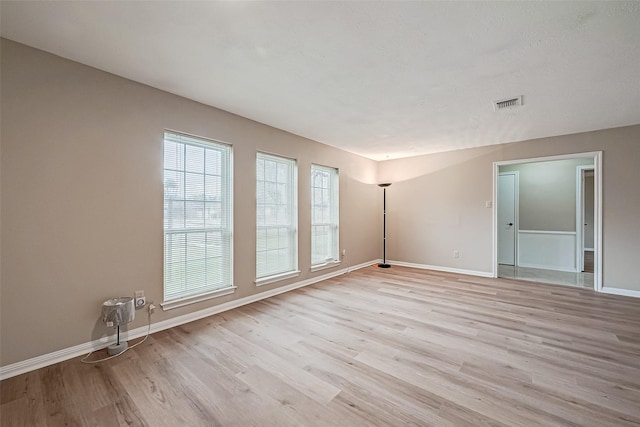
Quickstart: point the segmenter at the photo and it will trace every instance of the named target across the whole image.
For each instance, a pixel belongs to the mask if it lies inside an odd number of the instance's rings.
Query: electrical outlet
[[[143,290],[139,290],[134,292],[134,300],[135,308],[138,309],[144,307],[146,303],[146,299],[144,295],[144,291]]]
[[[458,250],[454,250],[453,253],[453,257],[455,258],[459,258],[460,256],[460,252]]]
[[[346,257],[346,249],[343,249],[342,252],[342,257]]]
[[[146,299],[143,295],[142,297],[139,297],[135,298],[135,306],[137,309],[140,308],[144,307],[146,303]]]
[[[148,310],[149,314],[153,314],[155,310],[156,306],[152,303],[150,303],[148,307]]]

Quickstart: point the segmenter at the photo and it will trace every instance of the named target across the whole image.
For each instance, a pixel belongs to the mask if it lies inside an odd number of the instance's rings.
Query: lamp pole
[[[386,188],[392,184],[390,183],[385,183],[381,184],[378,184],[378,186],[383,188],[383,263],[379,263],[377,267],[384,268],[389,268],[392,266],[386,263]]]

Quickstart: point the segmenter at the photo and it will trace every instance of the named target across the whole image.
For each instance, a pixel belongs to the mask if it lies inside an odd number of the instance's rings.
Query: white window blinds
[[[297,271],[297,202],[296,198],[297,178],[296,160],[258,153],[256,165],[256,208],[257,212],[256,247],[256,273],[257,279],[289,273]]]
[[[338,222],[339,216],[339,196],[338,192],[339,186],[337,169],[320,166],[312,165],[311,172],[311,246],[311,261],[312,267],[339,260]]]
[[[164,298],[165,302],[201,295],[222,289],[232,287],[232,217],[231,146],[174,133],[166,132],[164,139]]]

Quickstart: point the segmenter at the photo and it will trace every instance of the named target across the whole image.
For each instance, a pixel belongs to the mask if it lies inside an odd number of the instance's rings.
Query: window
[[[338,220],[339,216],[338,205],[339,201],[338,192],[339,186],[337,169],[320,166],[312,165],[311,172],[311,261],[312,267],[325,266],[339,262]]]
[[[256,225],[256,284],[260,285],[295,276],[299,274],[297,270],[297,202],[296,198],[297,180],[296,160],[258,153],[256,165]]]
[[[173,308],[169,302],[176,302],[173,307],[215,296],[232,292],[232,218],[231,147],[224,144],[169,132],[165,132],[164,140],[164,301],[168,308]]]

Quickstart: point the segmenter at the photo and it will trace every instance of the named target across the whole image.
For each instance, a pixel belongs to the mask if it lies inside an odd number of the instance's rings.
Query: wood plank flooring
[[[372,267],[152,335],[147,342],[120,357],[98,365],[83,365],[77,358],[0,382],[1,426],[394,426],[402,425],[473,426],[640,426],[640,299],[597,294],[590,290],[501,279],[482,278],[397,267],[382,270]]]
[[[584,251],[584,270],[582,271],[589,273],[594,273],[594,265],[595,255],[594,251]]]

